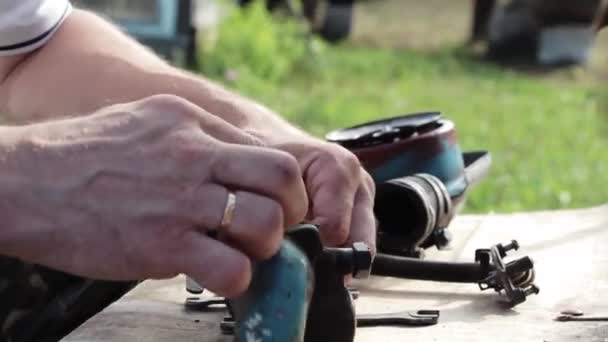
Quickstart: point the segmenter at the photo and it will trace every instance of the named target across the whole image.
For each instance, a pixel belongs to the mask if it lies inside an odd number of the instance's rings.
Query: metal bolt
[[[354,259],[354,269],[353,276],[358,279],[364,279],[368,278],[371,272],[372,262],[372,256],[369,247],[366,243],[360,242],[355,242],[352,247]]]
[[[515,240],[512,240],[511,243],[508,244],[503,246],[503,250],[506,252],[510,251],[511,250],[518,250],[520,246],[519,247],[519,243]]]
[[[329,247],[324,249],[324,254],[333,261],[336,272],[346,275],[348,274],[352,274],[354,278],[361,279],[368,278],[371,272],[372,262],[372,254],[367,244],[362,242],[354,242],[351,248],[333,248]]]

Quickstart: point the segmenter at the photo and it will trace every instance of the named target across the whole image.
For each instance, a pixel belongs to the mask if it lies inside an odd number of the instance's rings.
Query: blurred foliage
[[[201,58],[203,72],[244,94],[259,100],[310,132],[321,137],[330,130],[384,117],[418,111],[441,110],[447,118],[455,121],[463,150],[487,149],[492,152],[494,161],[490,177],[471,193],[467,209],[473,212],[534,210],[590,206],[605,203],[608,199],[608,138],[603,131],[605,117],[600,109],[608,94],[598,91],[593,83],[574,81],[575,76],[557,78],[537,76],[507,70],[475,60],[459,47],[448,46],[433,52],[426,52],[386,48],[374,49],[352,45],[326,46],[317,41],[304,39],[303,29],[291,22],[275,21],[258,6],[247,11],[233,12],[221,26],[213,49],[203,51]]]
[[[257,1],[241,10],[233,9],[227,16],[215,32],[207,33],[203,42],[200,57],[200,64],[204,73],[213,77],[223,77],[233,75],[247,75],[272,82],[278,82],[284,80],[293,70],[295,63],[302,58],[306,50],[306,44],[303,43],[304,29],[298,22],[287,18],[273,18],[265,8],[263,1]]]

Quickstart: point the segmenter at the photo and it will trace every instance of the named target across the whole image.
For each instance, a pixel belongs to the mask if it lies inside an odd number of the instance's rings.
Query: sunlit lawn
[[[475,212],[531,210],[590,206],[608,202],[608,116],[602,115],[602,103],[608,94],[603,93],[597,82],[580,75],[582,71],[572,71],[557,77],[533,75],[507,70],[477,61],[455,43],[445,44],[437,49],[409,49],[390,47],[376,48],[353,42],[336,47],[324,47],[315,52],[303,52],[288,70],[276,76],[257,73],[255,64],[245,67],[234,65],[234,79],[227,81],[219,71],[208,72],[211,76],[275,109],[291,121],[319,136],[333,129],[393,115],[419,111],[438,110],[456,123],[460,143],[464,149],[487,149],[492,152],[494,161],[491,176],[471,194],[467,210]],[[209,64],[209,58],[221,58],[221,55],[209,55],[201,62]],[[283,54],[274,44],[271,53]],[[259,62],[243,59],[243,64]],[[261,56],[272,60],[273,54],[265,56]],[[274,38],[271,31],[267,38]]]

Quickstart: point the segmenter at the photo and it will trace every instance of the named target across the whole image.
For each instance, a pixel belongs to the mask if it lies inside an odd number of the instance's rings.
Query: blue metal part
[[[419,173],[427,173],[433,175],[441,180],[445,185],[451,197],[456,197],[462,195],[467,188],[467,183],[464,174],[465,167],[460,147],[456,144],[451,144],[446,141],[441,141],[442,151],[426,159],[421,159],[416,151],[405,151],[375,168],[368,170],[376,183],[384,182],[396,178]]]
[[[438,178],[443,182],[452,198],[460,196],[466,191],[468,185],[465,173],[465,166],[461,149],[457,141],[454,122],[442,119],[440,112],[426,112],[384,119],[331,132],[327,136],[327,140],[340,144],[355,153],[377,184],[398,178],[420,173],[430,174]]]
[[[123,27],[131,34],[137,37],[142,38],[169,39],[174,39],[177,35],[178,1],[173,0],[155,0],[156,15],[145,19],[146,20],[137,20],[129,18],[113,18],[119,25]]]
[[[196,64],[196,31],[192,22],[193,4],[192,0],[157,0],[147,1],[143,0],[126,2],[121,1],[80,0],[79,5],[90,10],[100,13],[109,18],[119,26],[127,33],[145,45],[150,47],[168,60],[177,63],[183,62],[192,66]]]
[[[330,132],[326,137],[328,141],[340,144],[355,154],[376,183],[376,192],[374,212],[378,221],[378,246],[380,251],[411,257],[422,257],[421,248],[445,248],[451,240],[446,229],[455,213],[463,207],[468,189],[487,174],[491,160],[487,152],[473,153],[463,153],[458,143],[454,122],[442,118],[441,112],[423,112],[378,120]]]
[[[279,252],[269,260],[259,263],[255,267],[251,286],[243,296],[231,302],[237,322],[235,334],[235,342],[302,342],[304,338],[307,314],[313,286],[313,275],[307,255],[291,241],[284,240]]]

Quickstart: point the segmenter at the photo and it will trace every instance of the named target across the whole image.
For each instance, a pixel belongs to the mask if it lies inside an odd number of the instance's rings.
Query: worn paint
[[[305,254],[289,240],[285,240],[278,253],[269,260],[259,263],[255,267],[251,285],[245,294],[232,302],[237,321],[235,342],[303,342],[312,278],[310,266]]]

